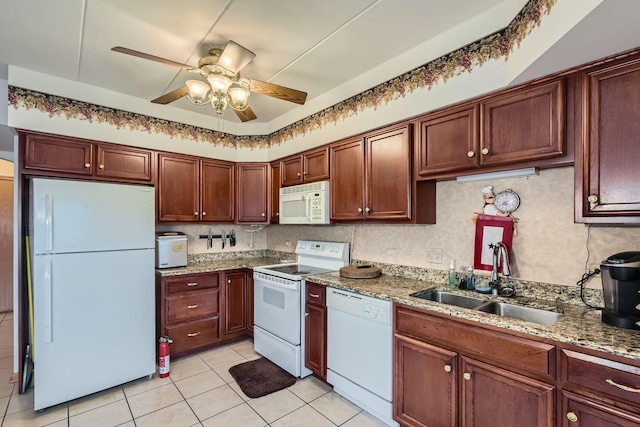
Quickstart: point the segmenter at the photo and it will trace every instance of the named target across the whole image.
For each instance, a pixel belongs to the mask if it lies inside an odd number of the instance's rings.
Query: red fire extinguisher
[[[169,344],[173,342],[167,337],[160,337],[159,342],[159,377],[164,378],[169,377],[170,373],[170,351]]]

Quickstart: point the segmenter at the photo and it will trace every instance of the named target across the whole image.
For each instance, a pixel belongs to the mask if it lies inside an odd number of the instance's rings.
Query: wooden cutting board
[[[374,278],[380,276],[381,272],[380,268],[371,266],[350,266],[346,267],[342,267],[340,270],[340,277],[360,279]]]

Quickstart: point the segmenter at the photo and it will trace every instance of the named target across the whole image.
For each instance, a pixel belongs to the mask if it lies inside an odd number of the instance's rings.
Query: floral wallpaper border
[[[116,127],[167,135],[171,138],[209,143],[220,147],[262,149],[281,144],[296,137],[305,135],[323,127],[357,115],[364,110],[378,107],[403,97],[408,93],[424,88],[429,89],[439,83],[444,83],[450,78],[481,66],[489,60],[503,58],[507,60],[509,55],[541,21],[543,15],[547,15],[558,0],[530,0],[508,26],[499,31],[372,88],[267,135],[238,136],[181,123],[161,119],[16,87],[9,86],[8,103],[15,108],[36,109],[49,115],[112,125]]]

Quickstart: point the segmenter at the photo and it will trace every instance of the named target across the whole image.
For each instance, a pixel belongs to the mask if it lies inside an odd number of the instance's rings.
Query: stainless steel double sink
[[[411,294],[410,296],[464,308],[494,314],[499,316],[511,318],[544,325],[552,325],[556,323],[561,314],[552,311],[544,310],[507,303],[487,300],[480,298],[448,292],[435,289],[428,289]]]

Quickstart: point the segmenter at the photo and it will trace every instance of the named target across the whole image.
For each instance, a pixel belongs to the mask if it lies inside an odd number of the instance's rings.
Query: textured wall
[[[528,178],[511,178],[465,183],[446,181],[437,183],[437,225],[370,225],[366,224],[333,226],[269,226],[267,236],[268,249],[287,251],[294,250],[285,244],[288,240],[294,245],[298,239],[317,239],[353,242],[352,257],[358,259],[440,269],[448,269],[450,259],[454,259],[457,266],[471,264],[473,260],[475,226],[470,220],[474,212],[481,210],[483,203],[481,189],[487,185],[493,185],[496,192],[511,188],[521,196],[521,205],[513,215],[519,219],[517,226],[518,234],[513,241],[513,276],[525,280],[573,286],[581,276],[588,258],[588,268],[593,269],[608,255],[625,250],[640,250],[640,227],[587,226],[573,223],[574,192],[573,187],[573,167],[539,171],[541,175]],[[427,263],[428,248],[442,249],[442,264]],[[599,279],[595,277],[590,284],[591,288],[600,286]],[[587,250],[587,235],[590,234],[589,245]]]

